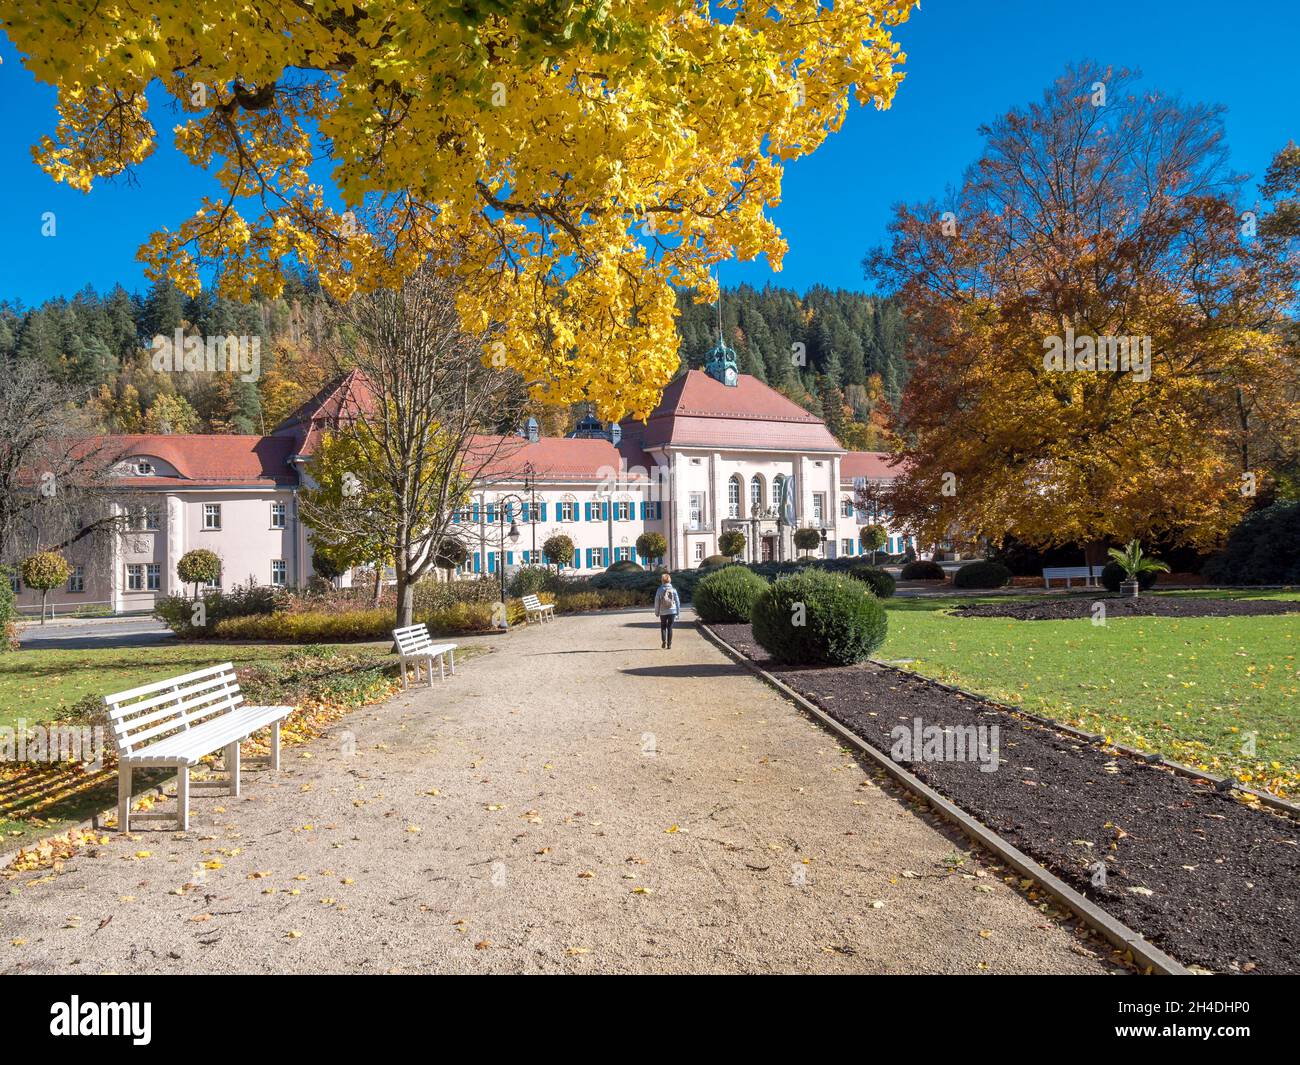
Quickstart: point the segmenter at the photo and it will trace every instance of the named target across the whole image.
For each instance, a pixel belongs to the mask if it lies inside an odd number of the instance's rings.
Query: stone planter
[[[1138,581],[1134,579],[1126,579],[1120,583],[1119,589],[1122,596],[1137,598],[1139,594],[1139,590],[1140,586]]]

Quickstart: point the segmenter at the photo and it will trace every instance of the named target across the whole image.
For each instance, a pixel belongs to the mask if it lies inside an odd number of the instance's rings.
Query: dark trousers
[[[675,619],[675,615],[671,614],[665,614],[660,616],[661,633],[661,641],[664,646],[670,648],[672,641],[673,623]]]

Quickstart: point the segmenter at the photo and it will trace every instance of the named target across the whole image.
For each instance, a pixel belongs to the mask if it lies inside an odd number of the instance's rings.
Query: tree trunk
[[[40,625],[44,625],[46,620],[46,604],[48,593],[48,591],[44,590],[42,592]]]
[[[375,607],[380,604],[382,596],[382,568],[377,562],[374,567],[375,575],[372,597],[372,602]]]
[[[406,575],[399,572],[397,576],[397,627],[401,628],[411,625],[413,621],[413,610],[414,586]]]

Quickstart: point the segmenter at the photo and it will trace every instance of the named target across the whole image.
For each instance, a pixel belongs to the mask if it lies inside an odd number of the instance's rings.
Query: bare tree
[[[411,624],[415,584],[437,565],[439,547],[453,537],[452,514],[466,502],[470,488],[496,479],[507,453],[523,445],[522,439],[508,435],[521,418],[527,391],[518,375],[484,355],[492,335],[466,332],[457,313],[455,284],[433,263],[414,275],[400,291],[382,291],[361,295],[336,310],[340,349],[334,353],[336,369],[360,371],[356,389],[369,394],[340,420],[339,428],[327,438],[308,472],[317,485],[303,494],[303,517],[324,543],[348,546],[379,540],[395,570],[397,589],[397,625]]]
[[[109,490],[113,499],[125,499],[111,473],[120,456],[120,448],[110,440],[93,434],[79,407],[86,397],[61,385],[35,360],[0,359],[0,561],[13,562],[38,549],[63,551],[75,544],[105,545],[122,529],[125,519],[122,513],[114,514],[105,504]]]

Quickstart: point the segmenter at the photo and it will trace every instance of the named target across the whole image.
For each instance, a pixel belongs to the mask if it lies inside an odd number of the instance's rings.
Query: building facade
[[[469,553],[462,574],[499,577],[500,568],[543,563],[542,546],[550,536],[566,534],[574,544],[573,572],[590,575],[621,559],[684,569],[720,552],[719,538],[730,529],[744,534],[746,561],[792,559],[794,530],[813,527],[823,539],[815,554],[830,558],[860,554],[859,529],[872,520],[887,527],[887,553],[898,554],[913,545],[881,515],[855,509],[855,485],[868,481],[887,484],[895,475],[893,455],[844,451],[820,419],[753,377],[737,373],[732,352],[719,345],[705,370],[690,370],[670,384],[647,422],[605,426],[589,416],[569,438],[539,438],[534,427],[501,442],[496,459],[466,506],[453,517],[452,528]],[[247,583],[302,586],[312,574],[310,532],[299,517],[298,492],[310,483],[304,468],[324,433],[365,409],[371,398],[363,378],[354,372],[331,384],[267,436],[133,436],[114,439],[121,457],[114,469],[133,503],[117,504],[127,530],[115,538],[108,558],[68,556],[77,568],[67,587],[49,594],[57,613],[84,607],[121,612],[149,611],[159,597],[189,593],[176,575],[176,563],[186,551],[208,547],[222,560],[221,588]],[[664,559],[643,558],[636,541],[644,532],[660,532],[668,546]],[[18,585],[20,607],[34,611],[41,595]]]

